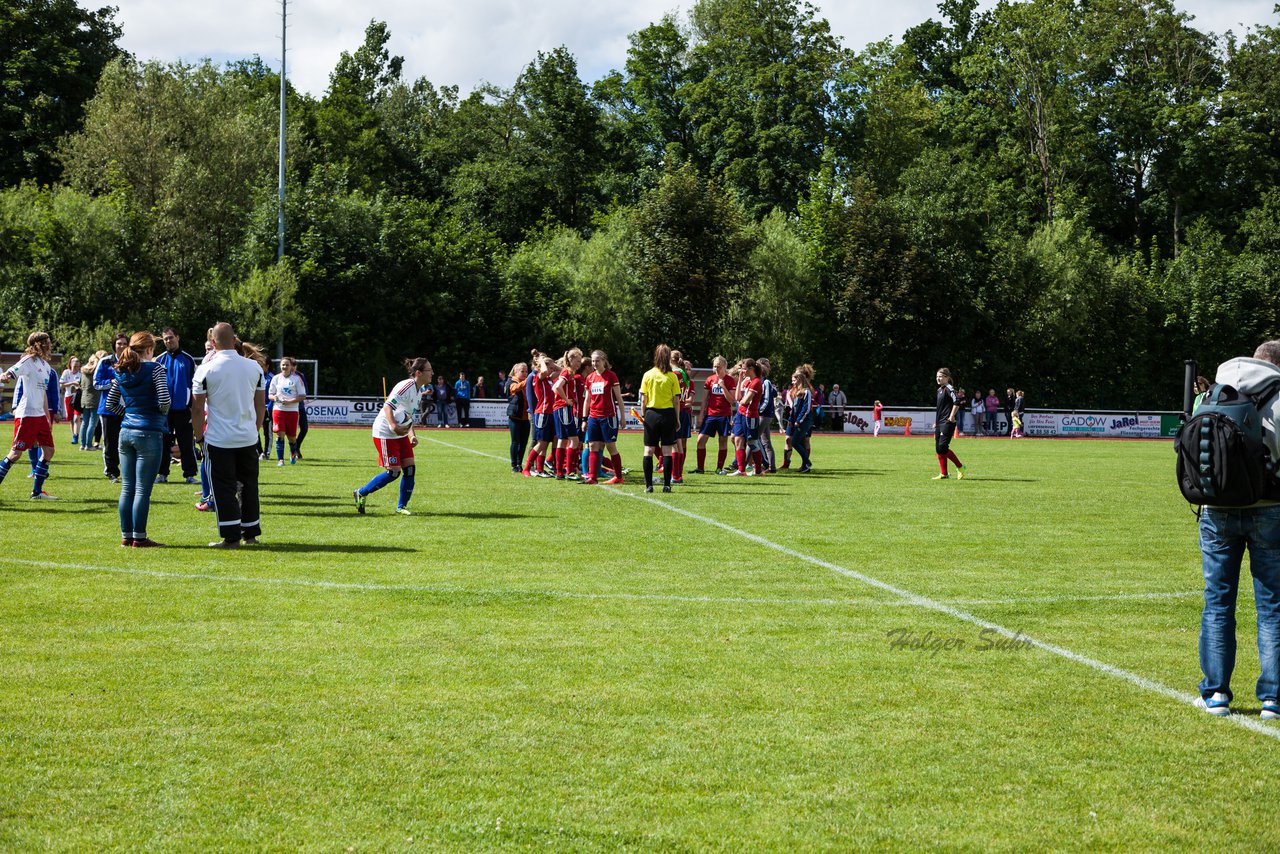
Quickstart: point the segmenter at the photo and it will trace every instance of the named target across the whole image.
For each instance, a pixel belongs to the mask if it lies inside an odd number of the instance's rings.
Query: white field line
[[[1198,695],[1177,690],[1140,675],[1075,652],[1065,647],[1028,636],[977,616],[952,605],[917,594],[874,577],[795,550],[720,521],[682,508],[675,504],[639,494],[628,493],[613,487],[600,487],[618,496],[646,502],[697,521],[714,526],[766,548],[857,581],[893,596],[905,603],[927,610],[936,612],[999,634],[1008,639],[1025,641],[1044,651],[1194,708]],[[1252,717],[1234,714],[1227,718],[1243,727],[1280,741],[1280,728],[1273,728]],[[504,458],[431,439],[443,445],[505,461]]]
[[[436,585],[389,584],[366,582],[346,582],[300,577],[290,578],[225,575],[210,573],[178,572],[0,557],[0,564],[38,568],[123,575],[166,580],[183,580],[340,590],[359,592],[401,592],[517,598],[543,598],[606,601],[612,600],[667,603],[855,608],[862,607],[916,607],[914,603],[898,599],[771,597],[735,597],[627,592],[623,591],[601,592],[573,591],[538,588],[501,588]],[[938,600],[946,604],[963,605],[1017,606],[1030,603],[1165,598],[1182,598],[1188,594],[1139,593],[1080,597],[1043,597],[1027,599]]]

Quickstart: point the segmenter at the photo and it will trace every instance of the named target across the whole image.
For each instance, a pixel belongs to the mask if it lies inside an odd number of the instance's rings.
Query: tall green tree
[[[825,20],[818,17],[812,5],[794,0],[699,0],[690,13],[695,39],[694,62],[702,67],[699,79],[687,86],[688,114],[697,131],[700,158],[709,164],[710,172],[738,194],[751,213],[758,218],[777,208],[792,213],[807,191],[808,177],[817,171],[827,133],[826,119],[830,104],[829,86],[842,53]]]
[[[72,0],[9,0],[0,6],[0,186],[8,186],[28,178],[47,185],[58,179],[60,170],[56,155],[58,139],[80,127],[85,103],[93,96],[99,75],[109,62],[124,54],[117,44],[122,34],[111,6],[88,12]]]
[[[691,164],[669,165],[656,187],[644,195],[634,213],[630,261],[651,311],[643,330],[647,341],[663,340],[698,360],[706,359],[721,337],[731,298],[742,291],[749,273],[748,261],[753,242],[745,212],[732,196],[715,182],[702,178]]]

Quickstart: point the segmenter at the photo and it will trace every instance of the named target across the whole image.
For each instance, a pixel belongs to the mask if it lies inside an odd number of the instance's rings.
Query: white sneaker
[[[278,468],[279,467],[283,467],[285,466],[285,462],[283,460],[279,460],[277,463]]]
[[[59,500],[56,497],[46,492],[43,491],[37,494],[33,494],[30,499],[34,500],[53,501]]]
[[[1229,698],[1223,693],[1217,692],[1207,699],[1200,697],[1196,699],[1194,704],[1196,707],[1216,716],[1229,716],[1231,713],[1229,706]]]

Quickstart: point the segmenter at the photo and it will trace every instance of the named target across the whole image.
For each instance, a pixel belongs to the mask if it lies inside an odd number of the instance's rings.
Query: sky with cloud
[[[319,97],[328,86],[328,77],[342,51],[358,48],[370,19],[385,20],[390,28],[392,53],[405,57],[405,79],[425,77],[436,85],[457,84],[465,93],[484,81],[508,87],[538,52],[565,45],[577,58],[581,78],[590,83],[625,62],[628,35],[672,12],[683,16],[693,0],[543,0],[537,4],[519,0],[377,0],[359,4],[346,0],[289,0],[289,77],[295,86]],[[123,47],[142,59],[197,61],[205,56],[219,62],[258,55],[275,67],[280,60],[279,0],[112,0],[124,30]],[[857,47],[888,37],[898,39],[906,28],[937,15],[936,0],[830,0],[814,4],[846,46]],[[1194,16],[1198,28],[1217,33],[1263,24],[1280,24],[1273,0],[1179,0],[1178,8]],[[995,3],[983,0],[982,9]]]

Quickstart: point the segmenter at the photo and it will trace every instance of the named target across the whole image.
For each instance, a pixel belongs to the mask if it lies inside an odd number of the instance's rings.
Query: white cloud
[[[392,53],[405,56],[405,74],[410,80],[424,75],[437,85],[456,84],[465,92],[485,81],[508,87],[536,54],[565,44],[578,60],[581,75],[588,83],[624,63],[628,35],[670,12],[687,10],[692,3],[667,0],[544,0],[538,4],[514,0],[465,0],[461,2],[386,0],[360,4],[342,0],[294,0],[290,3],[289,76],[296,87],[320,96],[328,86],[328,76],[342,51],[358,48],[371,18],[389,22]],[[257,0],[115,0],[124,30],[123,46],[143,59],[194,61],[207,56],[219,61],[260,55],[270,66],[279,65],[279,4]],[[886,37],[900,38],[906,28],[938,14],[934,0],[852,0],[815,3],[847,46],[857,48]],[[1197,27],[1216,32],[1278,21],[1271,0],[1182,0],[1177,7],[1195,15]]]

